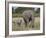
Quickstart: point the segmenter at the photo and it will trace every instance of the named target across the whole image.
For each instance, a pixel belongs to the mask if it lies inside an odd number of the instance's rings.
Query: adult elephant
[[[32,10],[25,10],[23,13],[23,19],[25,23],[25,26],[28,26],[30,23],[32,26],[33,29],[34,27],[34,14],[33,16],[34,11]]]

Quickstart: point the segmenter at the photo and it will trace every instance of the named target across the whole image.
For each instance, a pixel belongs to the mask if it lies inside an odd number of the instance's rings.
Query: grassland
[[[30,30],[39,30],[40,28],[40,17],[35,17],[34,26],[34,27],[33,29],[31,25],[26,27],[25,26],[24,24],[20,26],[16,25],[17,24],[13,22],[12,25],[12,30],[15,31],[19,31]],[[13,20],[16,21],[14,16],[12,22]]]
[[[36,8],[37,10],[35,10],[35,8],[32,7],[29,8],[29,7],[18,7],[16,8],[16,7],[12,7],[12,29],[13,31],[24,31],[24,30],[39,30],[40,29],[40,8]],[[34,23],[31,23],[31,24],[29,23],[30,25],[27,25],[27,26],[25,24],[21,24],[20,26],[19,25],[17,25],[17,23],[16,23],[17,21],[16,21],[16,18],[23,18],[23,12],[27,10],[32,10],[33,11],[32,13],[35,18],[34,18]],[[34,28],[32,28],[32,24],[34,25]],[[20,21],[18,20],[18,21]],[[23,20],[22,20],[23,21]],[[16,21],[16,22],[15,21]]]

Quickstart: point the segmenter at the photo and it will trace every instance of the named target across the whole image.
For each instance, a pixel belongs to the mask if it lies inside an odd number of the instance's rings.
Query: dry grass
[[[25,24],[21,25],[22,26],[17,25],[15,25],[17,24],[13,22],[12,25],[12,30],[15,31],[19,31],[30,30],[39,30],[40,28],[40,17],[35,17],[34,26],[34,27],[33,29],[31,25],[26,27],[25,28]],[[13,19],[15,21],[16,21],[14,17]]]

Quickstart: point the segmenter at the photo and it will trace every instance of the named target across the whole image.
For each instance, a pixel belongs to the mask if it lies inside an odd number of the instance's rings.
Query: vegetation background
[[[30,7],[32,8],[26,7],[12,7],[12,30],[14,31],[18,31],[31,30],[39,30],[40,28],[40,8],[34,8]],[[35,18],[34,24],[34,28],[30,27],[25,27],[25,25],[20,26],[16,25],[15,21],[17,20],[14,18],[19,18],[23,17],[22,14],[25,10],[33,10],[35,12],[33,14]]]

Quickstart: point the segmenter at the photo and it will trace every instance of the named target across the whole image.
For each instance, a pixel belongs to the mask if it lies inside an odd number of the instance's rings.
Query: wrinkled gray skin
[[[34,16],[33,15],[34,11],[30,10],[25,10],[23,13],[23,17],[26,27],[30,22],[32,24],[32,28],[34,28]]]

